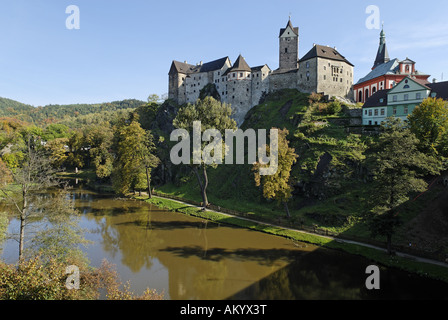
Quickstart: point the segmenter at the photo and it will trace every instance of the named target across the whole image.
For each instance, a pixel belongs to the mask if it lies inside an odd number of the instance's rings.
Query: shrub
[[[333,115],[341,112],[342,111],[342,107],[340,102],[336,100],[334,101],[329,103],[327,106],[326,110],[327,114]]]

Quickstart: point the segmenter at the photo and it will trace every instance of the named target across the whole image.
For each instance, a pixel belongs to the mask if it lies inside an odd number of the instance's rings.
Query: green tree
[[[291,217],[288,206],[288,202],[292,195],[293,188],[290,179],[290,175],[292,167],[296,162],[298,156],[295,152],[294,148],[289,147],[289,141],[286,139],[289,133],[288,129],[278,130],[278,158],[277,162],[278,166],[276,173],[272,175],[260,175],[260,168],[266,167],[269,165],[258,162],[254,164],[253,169],[255,173],[255,182],[257,186],[262,186],[263,196],[267,199],[274,199],[283,204],[288,218]],[[266,148],[268,153],[271,153],[269,145]]]
[[[378,142],[371,147],[367,160],[371,166],[374,177],[375,192],[372,195],[372,201],[376,204],[374,208],[370,213],[370,229],[373,236],[381,235],[386,236],[388,251],[391,252],[391,239],[397,228],[400,224],[399,209],[399,205],[408,200],[409,196],[412,192],[424,192],[427,188],[427,184],[423,178],[427,175],[432,174],[436,174],[440,172],[440,164],[434,157],[426,155],[418,150],[419,141],[409,128],[405,126],[404,122],[396,118],[391,118],[382,126],[383,131],[379,138]]]
[[[11,192],[5,187],[0,185],[0,192],[3,199],[8,201],[18,217],[20,225],[19,237],[19,260],[23,260],[24,256],[25,232],[27,226],[46,215],[50,216],[65,212],[66,207],[64,206],[57,208],[55,207],[51,197],[42,197],[41,193],[46,191],[49,188],[59,186],[60,182],[55,178],[55,171],[43,151],[33,149],[30,142],[33,137],[28,137],[27,150],[24,150],[25,158],[20,167],[13,171],[9,172],[13,180],[13,183],[18,186],[15,192]]]
[[[147,99],[148,103],[157,103],[160,99],[160,97],[156,94],[150,94]]]
[[[95,169],[96,176],[100,179],[104,179],[110,177],[113,169],[113,156],[111,151],[113,142],[113,131],[108,123],[102,123],[100,124],[91,126],[86,129],[84,134],[85,140],[86,145],[88,145],[90,162]]]
[[[137,188],[142,189],[146,187],[149,195],[151,198],[151,188],[150,184],[151,174],[151,169],[158,165],[158,160],[153,153],[154,146],[151,133],[144,130],[141,126],[136,115],[132,115],[130,120],[121,122],[116,128],[114,140],[114,147],[116,155],[114,163],[114,168],[112,174],[112,178],[114,189],[121,194],[125,194]]]
[[[191,137],[193,133],[193,124],[196,120],[201,122],[201,136],[207,129],[217,129],[223,138],[225,135],[225,130],[228,129],[235,130],[237,127],[236,121],[231,118],[232,110],[230,105],[220,102],[211,97],[207,97],[202,100],[198,100],[195,104],[188,104],[179,110],[177,115],[173,122],[174,126],[179,129],[184,129],[190,133]],[[207,172],[207,167],[211,166],[216,167],[216,164],[210,165],[201,160],[201,165],[190,163],[191,167],[197,178],[199,186],[201,191],[202,201],[204,208],[209,205],[207,194],[207,190],[209,182]],[[202,142],[201,150],[206,144]]]
[[[418,106],[414,110],[408,117],[409,125],[411,130],[420,141],[421,150],[428,153],[429,152],[436,154],[440,154],[443,149],[443,141],[447,141],[448,129],[448,106],[447,102],[441,99],[431,98],[427,98]]]
[[[88,156],[87,152],[88,146],[85,139],[83,132],[81,130],[73,132],[68,141],[69,152],[66,161],[67,165],[73,168],[83,168],[88,160]]]

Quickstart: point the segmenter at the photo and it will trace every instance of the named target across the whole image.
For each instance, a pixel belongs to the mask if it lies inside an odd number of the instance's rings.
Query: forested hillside
[[[133,99],[128,100],[91,104],[81,104],[59,105],[49,105],[42,107],[35,107],[28,105],[9,99],[0,97],[0,117],[8,117],[35,124],[46,124],[60,121],[75,117],[86,116],[86,115],[123,110],[130,109],[134,109],[145,104],[145,102]]]

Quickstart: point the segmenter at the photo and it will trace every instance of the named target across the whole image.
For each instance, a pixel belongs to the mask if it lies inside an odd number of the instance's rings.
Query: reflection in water
[[[168,299],[182,300],[205,299],[209,300],[222,299],[384,299],[447,298],[448,288],[446,284],[409,275],[402,271],[383,268],[381,274],[381,291],[371,291],[365,290],[366,267],[371,264],[368,260],[336,251],[328,250],[304,243],[294,243],[290,240],[249,230],[219,225],[176,213],[166,212],[143,202],[117,199],[83,190],[77,189],[71,194],[77,208],[83,213],[82,226],[92,231],[85,236],[94,243],[85,250],[93,266],[99,266],[104,258],[115,264],[123,280],[129,281],[135,293],[141,293],[147,286],[163,292]]]

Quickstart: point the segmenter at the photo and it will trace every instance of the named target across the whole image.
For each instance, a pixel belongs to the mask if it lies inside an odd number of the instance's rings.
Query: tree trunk
[[[152,198],[152,194],[151,190],[150,181],[149,169],[150,168],[146,167],[146,174],[147,182],[148,196],[150,200]]]
[[[202,204],[203,208],[206,208],[208,204],[208,201],[206,193],[206,189],[208,185],[208,178],[206,172],[205,166],[203,167],[204,183],[203,185],[202,180],[198,171],[198,167],[196,165],[193,170],[194,170],[196,176],[201,190],[201,195],[203,200]]]
[[[393,252],[392,251],[392,235],[388,234],[387,237],[387,251],[390,256]]]
[[[207,195],[206,193],[208,185],[208,178],[206,170],[206,166],[204,165],[203,164],[203,169],[204,183],[202,191],[202,196],[204,205],[204,209],[205,208],[209,205]]]
[[[20,215],[20,226],[19,245],[19,261],[20,263],[23,259],[24,244],[25,234],[26,211],[27,202],[26,195],[27,194],[23,193],[23,204],[22,202],[23,207],[21,212]]]
[[[290,218],[291,218],[290,212],[288,206],[287,202],[284,202],[284,207],[287,214],[287,217]]]

